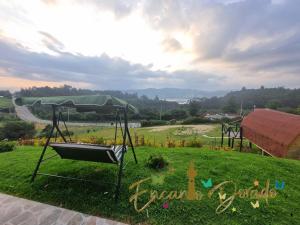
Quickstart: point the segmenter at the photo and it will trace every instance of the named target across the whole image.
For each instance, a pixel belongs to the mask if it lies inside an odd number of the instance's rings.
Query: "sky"
[[[248,88],[273,87],[300,88],[300,0],[148,0],[5,0],[0,0],[0,89],[16,90],[33,86],[59,86],[66,84],[80,88],[121,90],[151,88],[186,88],[204,90],[236,90],[244,86]]]

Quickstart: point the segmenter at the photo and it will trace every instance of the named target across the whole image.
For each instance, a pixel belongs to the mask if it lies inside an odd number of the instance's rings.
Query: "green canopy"
[[[125,101],[115,97],[108,95],[86,95],[84,96],[65,96],[43,97],[25,97],[17,98],[14,102],[18,105],[26,105],[28,106],[43,105],[62,106],[76,108],[77,111],[82,112],[87,112],[94,111],[101,112],[106,111],[104,112],[110,111],[114,108],[125,108],[128,104],[128,109],[136,113],[139,111],[133,106],[129,104]]]

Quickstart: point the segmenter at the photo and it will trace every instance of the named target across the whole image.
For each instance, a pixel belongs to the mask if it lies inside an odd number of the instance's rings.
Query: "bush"
[[[186,145],[188,147],[199,147],[199,148],[203,146],[203,144],[199,139],[198,141],[195,137],[193,140],[187,142]]]
[[[144,127],[155,126],[166,125],[167,123],[166,121],[158,120],[142,120],[141,122],[141,126]]]
[[[4,141],[0,141],[0,153],[2,152],[6,152],[13,151],[15,149],[16,143],[11,141],[7,141],[3,140]]]
[[[212,121],[208,119],[199,117],[190,117],[190,118],[183,120],[182,123],[183,124],[187,125],[192,124],[200,124],[207,123],[211,123]]]
[[[146,164],[149,168],[159,170],[157,169],[161,169],[165,168],[168,164],[167,160],[166,160],[160,155],[151,155],[148,159]]]
[[[53,126],[49,124],[47,125],[46,125],[43,129],[37,136],[38,138],[42,138],[44,137],[48,138],[50,134],[52,127]],[[67,130],[62,130],[63,137],[64,135],[67,138],[69,136]],[[52,135],[52,137],[55,137],[57,130],[55,129]],[[74,132],[73,132],[69,130],[69,132],[70,136],[74,135]],[[61,135],[57,134],[58,137]]]
[[[20,138],[27,139],[33,138],[34,135],[36,131],[35,130],[34,124],[21,121],[8,121],[10,122],[6,122],[1,130],[1,138],[11,140],[16,140]]]
[[[53,126],[49,124],[47,125],[43,128],[43,129],[38,135],[39,138],[46,137],[48,137],[50,134],[52,127]],[[53,134],[52,137],[54,136]]]

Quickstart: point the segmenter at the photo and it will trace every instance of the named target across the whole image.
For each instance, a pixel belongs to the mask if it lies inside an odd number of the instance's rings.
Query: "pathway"
[[[0,193],[0,224],[3,225],[126,225],[126,224],[106,219],[88,215],[82,213],[61,208],[45,204],[24,199],[15,197],[8,195]]]
[[[41,119],[32,114],[29,109],[25,106],[20,106],[16,105],[14,99],[12,101],[14,105],[15,109],[17,115],[21,120],[34,123],[45,124],[52,124],[52,121],[46,120]],[[83,123],[77,122],[67,122],[65,123],[69,126],[82,126],[80,127],[91,126],[110,127],[114,127],[115,125],[109,122],[94,123],[84,122]],[[136,128],[141,127],[141,126],[140,122],[129,122],[128,125],[129,128]]]

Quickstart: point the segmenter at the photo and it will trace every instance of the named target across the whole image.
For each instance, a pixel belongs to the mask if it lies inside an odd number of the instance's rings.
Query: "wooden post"
[[[244,128],[240,127],[240,149],[239,149],[241,153],[243,146],[243,129]]]
[[[221,147],[223,147],[224,137],[224,125],[222,122],[222,132],[221,137],[222,135],[221,142]]]
[[[231,137],[230,139],[231,133],[231,127],[229,127],[228,130],[228,147],[232,146],[231,145]]]

